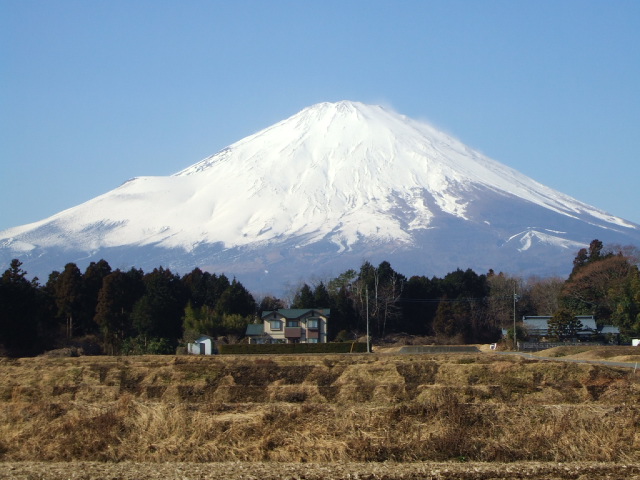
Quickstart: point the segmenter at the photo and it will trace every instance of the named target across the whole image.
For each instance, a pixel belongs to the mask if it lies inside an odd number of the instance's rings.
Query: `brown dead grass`
[[[640,362],[640,347],[622,346],[568,346],[566,347],[556,347],[538,352],[535,355],[547,357],[562,357],[585,360],[591,360],[595,361],[602,360],[616,362],[625,362],[627,363]]]
[[[631,464],[640,462],[640,380],[632,371],[596,365],[543,362],[480,353],[460,355],[351,355],[180,357],[95,357],[0,360],[0,461],[5,462],[44,461],[175,462],[277,462],[282,463],[472,461],[489,462],[620,462]]]

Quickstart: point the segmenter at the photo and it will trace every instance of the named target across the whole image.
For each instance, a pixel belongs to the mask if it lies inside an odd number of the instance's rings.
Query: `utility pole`
[[[514,346],[514,350],[517,350],[517,342],[516,321],[516,303],[518,299],[518,295],[516,293],[516,283],[514,279],[513,303],[513,334]]]
[[[367,353],[370,353],[370,349],[369,330],[369,306],[368,289],[368,285],[365,290],[366,292],[366,328],[367,348]]]

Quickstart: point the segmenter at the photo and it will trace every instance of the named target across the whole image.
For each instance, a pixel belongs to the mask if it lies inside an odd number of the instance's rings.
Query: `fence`
[[[518,349],[522,351],[537,351],[544,350],[556,347],[579,346],[598,346],[603,344],[599,342],[518,342]]]

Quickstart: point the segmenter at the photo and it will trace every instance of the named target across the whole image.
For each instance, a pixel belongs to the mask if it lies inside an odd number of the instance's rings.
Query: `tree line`
[[[67,264],[62,272],[53,271],[44,286],[36,279],[29,281],[20,261],[15,258],[0,279],[0,352],[9,355],[30,355],[76,343],[82,339],[93,339],[99,351],[109,354],[174,353],[178,347],[202,334],[237,341],[241,339],[248,323],[258,321],[263,311],[285,308],[330,308],[329,340],[352,340],[368,331],[376,339],[398,334],[432,337],[436,340],[460,343],[484,343],[499,340],[502,328],[510,326],[523,315],[553,315],[552,326],[561,334],[571,328],[574,315],[594,314],[598,322],[618,326],[625,339],[640,335],[640,282],[638,249],[631,247],[605,247],[596,239],[588,247],[577,252],[569,278],[522,278],[492,271],[484,274],[458,269],[442,277],[413,276],[409,278],[394,270],[389,262],[383,261],[377,267],[365,261],[358,270],[350,269],[334,278],[312,284],[303,283],[293,291],[289,300],[269,295],[257,300],[239,281],[196,268],[182,277],[161,266],[148,273],[134,267],[128,271],[113,270],[105,260],[91,263],[83,273],[74,263]]]
[[[0,347],[6,354],[15,355],[36,354],[46,350],[76,344],[82,339],[96,339],[100,350],[108,354],[133,353],[174,353],[189,327],[199,328],[190,324],[190,312],[205,311],[219,324],[226,327],[218,332],[240,335],[255,313],[255,300],[245,287],[235,279],[229,280],[226,276],[203,272],[197,268],[182,277],[161,266],[148,273],[134,267],[128,271],[113,270],[105,260],[91,263],[82,273],[75,263],[68,263],[62,272],[53,271],[44,286],[36,279],[28,282],[20,261],[15,258],[0,279]]]

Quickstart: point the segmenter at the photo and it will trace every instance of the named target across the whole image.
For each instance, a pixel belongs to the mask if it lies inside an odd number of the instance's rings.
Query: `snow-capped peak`
[[[155,246],[192,252],[208,248],[231,249],[284,245],[300,247],[322,243],[330,254],[350,252],[359,244],[392,245],[394,249],[420,246],[425,240],[424,232],[441,231],[451,224],[472,225],[495,238],[495,246],[526,229],[522,216],[533,215],[538,223],[554,219],[541,228],[566,230],[566,221],[600,230],[638,232],[638,227],[545,186],[508,167],[485,156],[426,123],[413,120],[386,108],[355,102],[319,103],[233,144],[214,155],[168,177],[139,177],[125,183],[117,189],[37,223],[0,232],[0,248],[23,252],[46,248],[75,249],[92,255],[104,249]],[[542,233],[526,237],[542,240]]]
[[[418,122],[379,106],[347,101],[334,103],[320,103],[307,108],[289,118],[244,139],[216,154],[176,174],[180,176],[202,173],[214,167],[210,173],[216,177],[222,174],[232,176],[240,170],[252,185],[268,185],[280,194],[290,197],[299,192],[315,192],[313,200],[343,196],[351,207],[367,204],[374,200],[379,206],[391,197],[398,195],[425,213],[415,199],[428,192],[442,212],[465,218],[468,205],[467,191],[473,186],[481,186],[537,204],[569,216],[576,216],[585,213],[622,226],[632,226],[628,222],[591,207],[545,186],[467,147],[456,139],[423,122]],[[429,215],[422,215],[413,225],[427,228]]]

